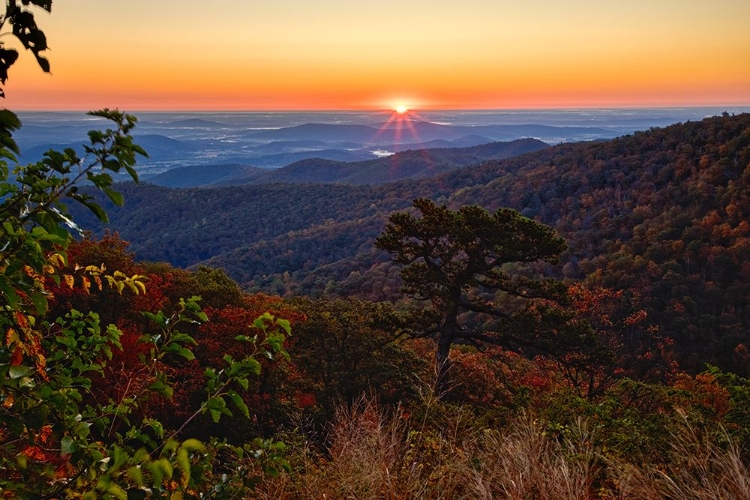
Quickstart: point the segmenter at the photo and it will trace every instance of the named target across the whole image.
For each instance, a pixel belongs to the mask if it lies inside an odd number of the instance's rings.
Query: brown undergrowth
[[[651,464],[631,463],[621,457],[613,458],[598,446],[596,436],[584,419],[578,419],[563,432],[551,432],[545,422],[524,412],[502,429],[482,429],[472,425],[471,415],[459,407],[447,408],[436,400],[426,401],[426,416],[416,417],[399,408],[384,408],[375,399],[362,397],[348,408],[340,408],[329,431],[327,448],[321,451],[302,438],[290,456],[293,472],[272,478],[265,477],[252,494],[259,499],[359,499],[363,500],[456,499],[560,500],[633,499],[737,500],[750,498],[750,471],[742,459],[740,449],[725,432],[699,429],[685,418],[672,439],[669,463]]]

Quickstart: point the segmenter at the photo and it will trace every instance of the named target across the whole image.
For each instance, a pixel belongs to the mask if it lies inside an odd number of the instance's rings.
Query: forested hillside
[[[132,136],[137,117],[107,108],[87,113],[104,130],[92,130],[81,147],[45,151],[35,163],[18,162],[20,116],[0,109],[0,490],[2,499],[459,499],[610,500],[619,499],[750,500],[750,115],[716,117],[602,142],[549,147],[534,139],[457,149],[410,151],[365,163],[303,162],[269,176],[232,155],[223,123],[185,116],[165,127],[216,129],[222,139],[205,136],[197,150],[159,134]],[[43,72],[50,72],[45,34],[36,23],[35,12],[51,13],[52,0],[7,0],[0,24],[0,97],[20,47],[30,50]],[[391,119],[375,128],[361,125],[307,125],[246,131],[287,144],[264,145],[282,154],[298,154],[295,135],[303,130],[326,140],[391,136],[400,146],[408,109],[400,104]],[[425,141],[474,141],[473,131],[497,140],[517,128],[531,134],[571,132],[602,137],[596,128],[523,125],[465,127],[413,121],[407,125]],[[138,183],[139,178],[167,170],[184,153],[200,157],[226,167],[209,172],[196,166],[162,177],[183,190]],[[90,56],[102,77],[115,70],[118,87],[128,63],[110,66]],[[263,183],[215,188],[188,188],[252,177]],[[179,37],[167,18],[160,18],[158,33]],[[53,123],[43,145],[67,131]],[[142,146],[153,147],[154,165],[135,165],[148,154]],[[106,95],[106,77],[95,91]]]
[[[184,267],[203,262],[224,268],[248,289],[319,296],[357,294],[373,299],[393,298],[401,286],[386,256],[374,250],[372,242],[383,228],[389,212],[407,207],[413,198],[425,196],[450,205],[477,204],[493,209],[505,205],[556,228],[570,244],[561,268],[565,277],[613,287],[630,289],[641,295],[664,335],[674,338],[696,370],[707,360],[745,373],[750,359],[746,354],[750,322],[749,255],[750,221],[750,115],[719,117],[647,131],[605,142],[565,144],[507,160],[490,162],[419,181],[400,182],[379,186],[310,185],[271,185],[199,190],[169,190],[145,185],[123,189],[130,202],[123,211],[112,211],[111,229],[119,231],[143,260],[165,260]]]

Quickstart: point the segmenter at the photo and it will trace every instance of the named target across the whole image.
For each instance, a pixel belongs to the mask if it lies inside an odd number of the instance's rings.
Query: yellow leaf
[[[43,353],[35,350],[33,354],[33,358],[34,358],[37,371],[37,374],[41,376],[45,380],[49,380],[48,376],[46,372],[46,358]]]
[[[73,289],[74,285],[74,277],[71,275],[66,275],[63,275],[64,280],[66,284],[69,288]]]
[[[99,291],[103,290],[102,289],[102,282],[101,278],[97,275],[95,275],[94,278],[94,280],[96,284]]]
[[[20,338],[17,331],[13,328],[9,328],[6,332],[6,346],[11,346],[11,344],[20,344]]]
[[[47,259],[50,265],[55,266],[53,267],[61,268],[65,266],[65,257],[62,255],[58,253],[53,253]]]
[[[84,289],[87,294],[91,294],[90,293],[91,282],[90,279],[83,275],[82,280],[82,284]]]
[[[102,273],[103,271],[103,264],[101,268],[93,265],[90,265],[85,268],[86,272],[93,275],[98,275]]]

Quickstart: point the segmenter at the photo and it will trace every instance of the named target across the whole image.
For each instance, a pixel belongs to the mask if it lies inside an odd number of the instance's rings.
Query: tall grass
[[[723,430],[715,431],[700,430],[686,420],[679,432],[673,435],[671,462],[661,469],[650,467],[640,467],[636,464],[613,464],[612,473],[617,476],[619,487],[619,498],[624,499],[636,498],[646,500],[678,499],[683,500],[750,500],[750,470],[747,464],[743,462],[740,448]]]
[[[322,461],[307,448],[296,459],[296,474],[266,479],[255,493],[258,498],[295,499],[378,499],[391,500],[422,499],[511,499],[568,500],[589,498],[594,456],[588,431],[581,422],[565,439],[553,439],[544,434],[542,424],[528,417],[519,418],[508,433],[491,430],[478,430],[471,427],[466,414],[459,411],[441,417],[442,426],[437,428],[423,418],[415,428],[402,410],[397,408],[388,412],[372,399],[362,398],[349,408],[340,408],[330,431],[327,458]]]
[[[485,431],[478,440],[475,455],[476,468],[472,472],[475,499],[511,499],[568,500],[589,499],[596,459],[590,433],[580,419],[564,439],[552,439],[545,434],[542,425],[528,416],[524,416],[513,423],[507,432]]]
[[[427,394],[422,403],[420,412],[408,416],[401,408],[383,408],[374,398],[361,398],[349,407],[341,407],[328,431],[325,450],[317,449],[302,438],[290,459],[294,467],[294,473],[265,478],[251,496],[269,499],[347,499],[375,500],[446,499],[571,500],[618,499],[669,500],[750,500],[750,473],[739,448],[726,432],[697,428],[684,417],[673,437],[667,461],[658,465],[631,462],[596,447],[597,438],[582,419],[563,429],[547,432],[548,425],[524,413],[501,429],[479,429],[466,407],[448,405]]]

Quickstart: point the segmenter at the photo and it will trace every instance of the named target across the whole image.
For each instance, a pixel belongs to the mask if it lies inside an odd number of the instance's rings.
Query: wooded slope
[[[371,298],[393,298],[399,289],[397,272],[371,244],[391,211],[407,208],[414,197],[425,196],[449,205],[478,204],[490,209],[506,205],[556,228],[570,243],[559,271],[567,277],[639,292],[663,334],[675,338],[697,366],[703,361],[713,361],[737,369],[750,361],[746,353],[750,318],[750,114],[718,117],[646,131],[605,142],[566,144],[506,160],[489,162],[420,181],[405,181],[379,186],[314,185],[310,184],[250,186],[200,190],[172,190],[143,186],[125,188],[126,209],[112,213],[112,229],[118,230],[142,259],[165,260],[184,267],[202,262],[222,267],[247,287],[281,293],[324,294],[358,294]]]

